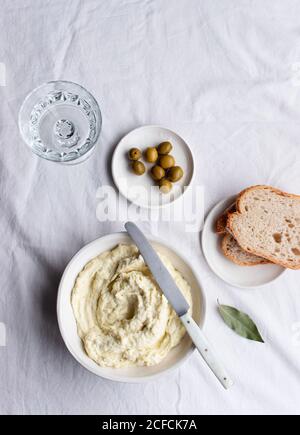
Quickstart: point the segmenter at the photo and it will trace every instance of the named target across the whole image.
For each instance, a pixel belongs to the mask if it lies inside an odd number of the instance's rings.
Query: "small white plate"
[[[221,202],[214,207],[209,214],[206,219],[202,233],[202,247],[204,255],[210,267],[214,273],[227,283],[233,286],[241,288],[257,288],[270,283],[279,278],[279,277],[287,270],[277,265],[268,264],[248,267],[246,266],[239,266],[230,261],[222,252],[220,242],[222,237],[215,233],[215,224],[217,219],[228,207],[234,203],[236,197],[232,197],[227,200]]]
[[[57,312],[59,328],[64,341],[68,349],[75,359],[84,367],[91,372],[97,375],[114,381],[135,383],[148,381],[153,379],[180,366],[194,351],[194,347],[189,337],[186,335],[180,343],[170,351],[168,355],[158,364],[148,367],[139,367],[117,368],[101,367],[88,357],[83,348],[82,342],[77,333],[76,323],[71,304],[71,292],[78,274],[91,259],[105,251],[112,249],[120,243],[133,243],[126,233],[115,233],[100,238],[83,247],[71,260],[67,266],[64,272],[60,282],[57,299]],[[179,270],[189,283],[191,287],[193,304],[193,317],[198,324],[203,327],[205,316],[205,297],[200,283],[196,273],[187,258],[183,258],[182,254],[175,251],[173,247],[157,239],[153,240],[151,242],[155,249],[169,258],[177,270]]]
[[[143,126],[132,131],[122,138],[116,147],[112,159],[112,174],[114,182],[121,194],[131,202],[143,208],[158,208],[169,204],[181,197],[191,183],[194,172],[194,160],[191,150],[185,141],[177,134],[169,129],[158,126]],[[146,172],[143,176],[138,176],[133,173],[130,166],[130,162],[128,158],[128,152],[132,147],[136,147],[143,151],[148,147],[157,145],[165,141],[171,141],[173,148],[170,154],[174,156],[177,165],[181,166],[185,174],[180,181],[173,184],[173,190],[168,194],[162,194],[157,187],[154,188],[155,184],[148,172],[153,165],[148,163],[143,159],[141,161],[146,165]]]

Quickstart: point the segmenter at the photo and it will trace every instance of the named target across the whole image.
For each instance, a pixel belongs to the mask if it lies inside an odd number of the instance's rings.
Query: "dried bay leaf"
[[[219,304],[218,310],[222,318],[229,328],[230,328],[234,331],[239,335],[250,340],[257,341],[263,343],[265,343],[259,332],[257,327],[250,317],[246,314],[240,311],[233,307],[228,306]]]

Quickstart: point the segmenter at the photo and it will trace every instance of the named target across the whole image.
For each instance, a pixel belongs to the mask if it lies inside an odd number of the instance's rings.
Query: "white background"
[[[0,291],[0,319],[7,327],[7,347],[0,347],[0,409],[2,413],[109,413],[113,414],[170,413],[227,413],[300,412],[300,343],[292,329],[300,322],[299,272],[289,272],[277,283],[258,290],[246,291],[228,287],[212,274],[202,257],[198,234],[185,234],[183,225],[163,223],[153,228],[149,222],[141,225],[144,230],[153,230],[189,254],[201,277],[208,300],[207,334],[219,351],[236,381],[236,387],[228,392],[223,391],[204,367],[196,354],[179,370],[157,381],[144,385],[117,384],[95,377],[79,366],[67,351],[59,334],[55,309],[57,288],[62,271],[73,254],[86,243],[102,235],[122,229],[122,222],[102,223],[96,219],[97,189],[101,184],[111,184],[109,168],[112,150],[120,138],[131,129],[144,124],[161,124],[174,129],[185,138],[195,152],[197,172],[195,183],[205,187],[205,210],[209,210],[213,204],[251,184],[267,183],[294,193],[300,193],[300,72],[300,2],[296,0],[30,0],[2,0],[0,7],[0,61],[6,65],[6,86],[0,86],[0,186],[1,192],[0,241],[1,286]],[[26,94],[39,84],[52,79],[65,79],[80,83],[92,92],[100,103],[103,114],[103,130],[100,142],[93,156],[83,165],[68,167],[49,163],[32,155],[19,137],[17,119],[19,107]],[[222,323],[216,311],[216,298],[247,311],[258,325],[266,341],[265,345],[250,342],[235,335]]]

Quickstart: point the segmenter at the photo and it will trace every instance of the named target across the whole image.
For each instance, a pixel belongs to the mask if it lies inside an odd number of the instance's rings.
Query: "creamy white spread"
[[[159,288],[135,245],[122,244],[110,251],[105,252],[91,260],[78,275],[72,292],[71,301],[77,324],[78,332],[88,356],[101,366],[114,367],[153,365],[158,363],[167,355],[170,350],[180,342],[185,333],[185,329],[178,317]],[[192,304],[190,286],[180,273],[165,256],[160,255],[161,260],[167,268],[190,305]]]

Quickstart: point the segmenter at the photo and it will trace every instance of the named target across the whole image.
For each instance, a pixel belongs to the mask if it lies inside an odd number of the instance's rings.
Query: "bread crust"
[[[256,185],[245,189],[239,194],[237,198],[236,205],[237,211],[233,213],[229,213],[227,221],[227,225],[230,232],[237,241],[241,247],[241,248],[250,253],[266,259],[273,263],[289,269],[298,270],[300,269],[300,265],[291,265],[289,262],[275,258],[267,254],[267,253],[256,250],[249,250],[247,246],[240,241],[238,234],[234,231],[232,223],[235,215],[243,215],[242,207],[241,206],[244,195],[253,190],[266,190],[271,191],[281,196],[295,199],[300,200],[300,195],[292,194],[284,192],[279,189],[266,185]]]
[[[261,257],[261,259],[255,262],[253,262],[239,261],[235,256],[230,254],[230,251],[227,250],[227,246],[228,240],[232,236],[228,233],[224,235],[224,236],[221,243],[221,247],[224,254],[224,255],[234,263],[240,266],[245,266],[250,267],[259,265],[264,264],[270,264],[270,261]]]
[[[228,233],[227,232],[227,222],[229,214],[235,212],[236,210],[236,203],[234,203],[224,211],[219,217],[216,222],[215,229],[216,229],[216,233],[220,235]]]

